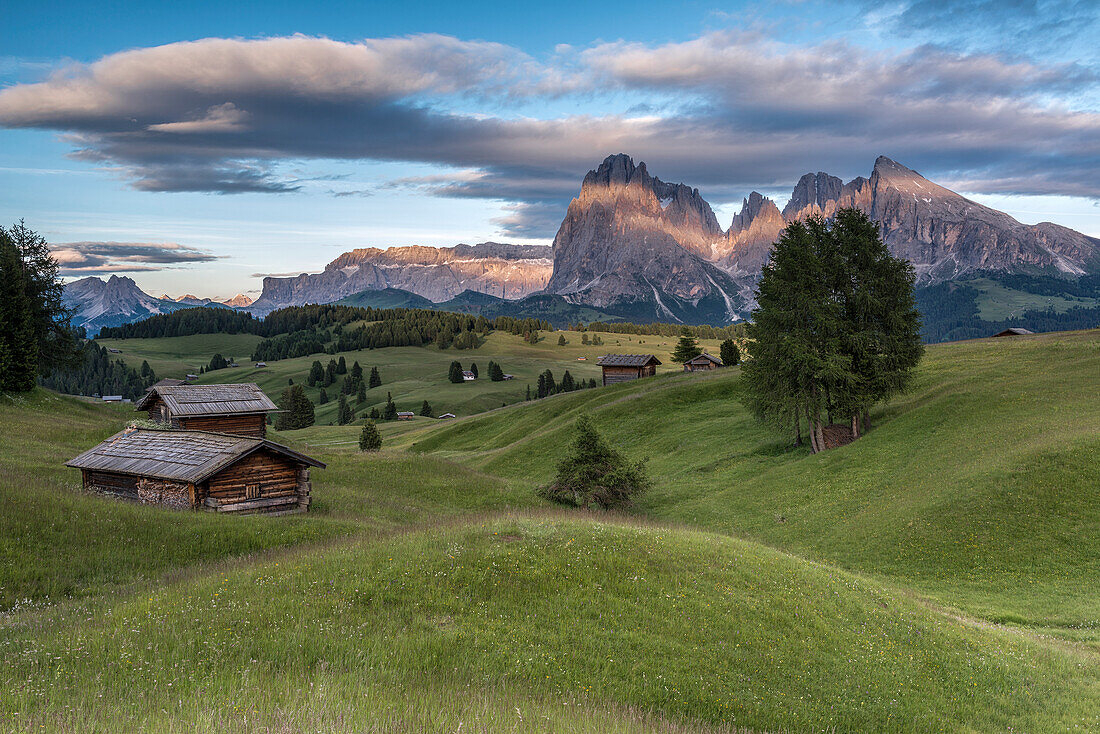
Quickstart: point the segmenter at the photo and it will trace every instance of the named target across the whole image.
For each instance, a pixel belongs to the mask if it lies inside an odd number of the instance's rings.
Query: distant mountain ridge
[[[445,301],[466,290],[475,290],[514,299],[544,289],[552,270],[551,247],[516,245],[488,242],[475,245],[458,245],[454,247],[407,246],[385,249],[371,248],[357,249],[343,254],[328,264],[323,272],[287,278],[264,277],[262,293],[248,309],[259,316],[284,306],[333,302],[366,290],[394,288],[411,292],[435,302]]]
[[[65,305],[73,310],[72,325],[84,327],[91,336],[106,326],[115,326],[142,320],[151,316],[191,307],[184,303],[178,303],[170,299],[156,298],[143,292],[131,278],[112,275],[105,281],[93,275],[65,285],[63,299]]]

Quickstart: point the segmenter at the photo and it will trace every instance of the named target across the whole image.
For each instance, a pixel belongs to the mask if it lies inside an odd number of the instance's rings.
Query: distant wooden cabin
[[[438,415],[438,419],[451,419],[456,417],[455,414],[451,413],[445,413],[439,416]]]
[[[136,410],[148,412],[150,419],[175,428],[217,432],[261,438],[266,436],[266,414],[277,410],[277,406],[253,383],[237,384],[155,386],[137,403]]]
[[[655,375],[657,365],[663,364],[654,355],[610,354],[599,358],[598,363],[601,367],[603,372],[603,385],[608,385]]]
[[[477,376],[471,371],[462,371],[462,376],[464,381],[473,381],[477,379]]]
[[[1009,328],[993,335],[993,337],[1003,337],[1014,336],[1029,335],[1034,332],[1022,328],[1012,327],[1014,328]]]
[[[311,487],[310,467],[325,468],[323,463],[266,439],[201,431],[128,428],[67,462],[66,466],[81,469],[84,489],[144,503],[223,512],[285,514],[308,511]]]
[[[397,420],[412,420],[415,414],[412,412],[397,412]]]
[[[723,362],[718,358],[705,352],[685,362],[684,367],[684,372],[706,371],[718,369],[724,366]]]

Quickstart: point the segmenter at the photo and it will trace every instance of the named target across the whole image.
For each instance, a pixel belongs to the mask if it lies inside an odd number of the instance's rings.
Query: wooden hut
[[[84,489],[146,503],[223,512],[285,514],[308,511],[311,490],[310,467],[325,468],[323,463],[266,439],[190,430],[168,430],[129,428],[67,462],[66,466],[81,469]]]
[[[608,385],[655,375],[656,366],[662,364],[654,355],[610,354],[599,358],[598,363],[602,369],[603,385]]]
[[[1029,335],[1033,333],[1033,332],[1026,329],[1015,327],[1011,327],[991,336],[996,337],[1003,337],[1014,336]]]
[[[684,372],[706,371],[718,369],[724,366],[723,362],[718,358],[705,352],[685,362],[684,367]]]
[[[277,406],[253,383],[234,384],[155,386],[137,403],[136,410],[148,412],[149,418],[168,426],[191,430],[210,431],[263,438],[266,434],[266,415],[277,410]]]
[[[191,384],[188,380],[184,380],[173,378],[163,378],[146,389],[146,393],[155,388],[166,387]]]

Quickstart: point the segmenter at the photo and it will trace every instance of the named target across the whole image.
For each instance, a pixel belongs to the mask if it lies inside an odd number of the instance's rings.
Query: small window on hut
[[[261,493],[259,484],[250,484],[246,485],[245,492],[245,499],[254,499],[259,498]]]

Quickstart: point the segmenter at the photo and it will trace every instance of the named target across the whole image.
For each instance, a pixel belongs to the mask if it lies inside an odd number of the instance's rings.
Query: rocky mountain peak
[[[778,222],[783,223],[782,215],[776,204],[770,199],[753,190],[749,196],[743,200],[741,211],[734,216],[728,231],[730,235],[747,231],[755,224],[759,225],[765,221]]]
[[[819,215],[823,214],[828,202],[840,199],[843,183],[841,179],[823,172],[803,174],[795,186],[790,199],[782,213],[786,220],[791,221],[813,215]]]

